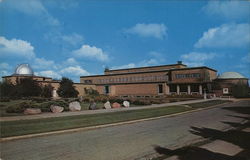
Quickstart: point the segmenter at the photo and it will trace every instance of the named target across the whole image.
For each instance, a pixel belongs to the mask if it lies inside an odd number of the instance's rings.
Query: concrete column
[[[169,95],[170,94],[170,90],[168,85],[166,84],[165,86],[166,90],[166,94]]]
[[[190,85],[186,86],[188,87],[188,94],[191,94],[191,86]]]
[[[179,96],[180,92],[180,87],[181,86],[177,85],[177,93]]]
[[[202,94],[202,85],[199,85],[199,94],[203,95]]]

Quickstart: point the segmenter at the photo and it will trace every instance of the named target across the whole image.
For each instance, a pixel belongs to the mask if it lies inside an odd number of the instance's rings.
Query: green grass
[[[172,106],[168,107],[164,107],[151,109],[145,109],[130,111],[119,112],[113,113],[108,113],[88,115],[71,116],[63,117],[51,118],[41,119],[12,121],[0,122],[1,128],[1,137],[7,137],[21,135],[36,133],[40,133],[44,132],[60,130],[76,128],[92,126],[106,124],[126,121],[140,119],[160,116],[187,111],[192,109],[182,106]]]
[[[172,106],[156,108],[146,109],[134,110],[119,112],[111,113],[107,113],[88,115],[82,115],[72,116],[60,117],[48,118],[28,120],[10,121],[0,122],[1,130],[1,137],[6,137],[38,133],[61,130],[93,126],[120,122],[140,119],[147,118],[156,117],[166,115],[183,112],[200,108],[208,107],[213,105],[220,104],[228,102],[229,101],[216,100],[212,101],[198,103],[188,104],[191,108],[184,106],[178,105],[180,106]]]

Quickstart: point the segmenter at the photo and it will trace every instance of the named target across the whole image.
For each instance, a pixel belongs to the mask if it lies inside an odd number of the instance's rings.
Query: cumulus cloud
[[[250,32],[249,27],[250,29],[250,24],[246,24],[244,23],[242,24],[226,24],[222,25],[219,27],[211,28],[207,31],[203,33],[203,35],[194,46],[197,48],[209,47],[213,48],[228,47],[239,47],[246,46],[250,44]]]
[[[150,66],[159,64],[159,61],[156,59],[152,58],[150,59],[141,61],[137,63],[131,63],[119,66],[114,66],[110,68],[112,69],[123,69],[128,68],[143,67]]]
[[[10,57],[13,56],[21,56],[30,58],[35,57],[34,48],[29,42],[23,40],[13,39],[9,40],[4,37],[0,36],[0,55],[5,57],[6,56]]]
[[[89,75],[89,72],[88,72],[84,69],[79,66],[71,66],[66,68],[65,68],[60,71],[60,73],[65,74],[69,74],[78,76],[82,76]]]
[[[159,24],[153,23],[149,24],[139,23],[137,24],[131,28],[125,30],[126,33],[135,34],[136,34],[143,37],[152,37],[156,38],[161,39],[165,36],[167,35],[167,26],[166,28],[165,24]]]
[[[213,1],[209,1],[205,7],[203,7],[203,11],[205,11],[208,15],[215,16],[220,16],[229,19],[236,19],[243,18],[249,15],[250,13],[250,5],[248,1],[243,1],[231,0],[227,1],[211,0]]]
[[[60,79],[62,76],[58,73],[52,70],[47,70],[43,71],[37,72],[34,73],[40,76],[51,77],[55,79]]]
[[[82,43],[83,41],[83,37],[80,35],[76,33],[73,33],[69,35],[62,35],[61,38],[62,40],[70,44],[75,46]]]
[[[44,58],[35,58],[33,62],[32,63],[33,68],[38,69],[46,69],[51,68],[56,69],[57,67],[57,66],[53,60],[48,60]]]
[[[46,20],[48,24],[55,26],[59,25],[60,24],[59,20],[50,15],[50,14],[44,6],[40,0],[21,0],[23,1],[17,0],[7,0],[2,2],[4,6],[5,5],[9,8],[11,8],[22,13],[33,16],[39,17]]]
[[[78,65],[78,62],[73,58],[68,58],[64,63],[67,65]]]
[[[213,59],[217,56],[216,55],[215,53],[204,53],[196,52],[192,52],[190,53],[181,55],[181,58],[184,64],[188,64],[186,65],[191,66],[197,67],[195,66],[201,66],[205,64],[205,62]]]
[[[108,55],[100,48],[94,47],[96,46],[82,45],[83,46],[79,49],[72,51],[72,54],[77,57],[83,57],[91,59],[95,59],[101,61],[108,61],[109,59]]]

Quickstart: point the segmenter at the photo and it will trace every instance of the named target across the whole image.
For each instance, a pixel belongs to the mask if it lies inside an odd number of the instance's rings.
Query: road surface
[[[191,126],[200,127],[207,127],[221,130],[229,128],[230,126],[222,122],[241,122],[245,119],[231,116],[231,115],[242,116],[246,117],[247,115],[224,109],[222,107],[232,107],[241,106],[250,107],[250,101],[240,101],[232,104],[229,104],[216,108],[185,114],[173,117],[159,119],[150,121],[146,121],[137,123],[111,127],[79,132],[54,135],[9,141],[7,141],[0,143],[1,151],[1,158],[4,160],[67,160],[71,159],[76,160],[131,160],[154,152],[153,147],[156,145],[164,146],[169,148],[178,147],[189,144],[198,139],[201,138],[189,132]]]

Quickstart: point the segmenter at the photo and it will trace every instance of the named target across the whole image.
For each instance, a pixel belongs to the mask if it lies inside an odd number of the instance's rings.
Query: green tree
[[[42,89],[38,82],[34,80],[31,78],[22,78],[18,80],[17,79],[17,84],[15,86],[16,91],[15,94],[16,96],[21,97],[38,96],[42,95],[41,94]]]
[[[42,87],[42,89],[41,96],[47,98],[53,97],[52,96],[53,87],[49,84],[50,85],[46,85]]]
[[[77,97],[79,93],[75,88],[73,85],[73,81],[67,78],[63,77],[60,83],[60,85],[57,91],[57,92],[59,96],[64,98]]]
[[[14,96],[15,90],[15,86],[11,83],[7,81],[3,81],[5,82],[0,82],[0,97],[9,97]]]
[[[232,91],[232,95],[237,98],[249,97],[249,87],[246,83],[245,85],[242,81],[239,81],[238,83],[233,86]]]

